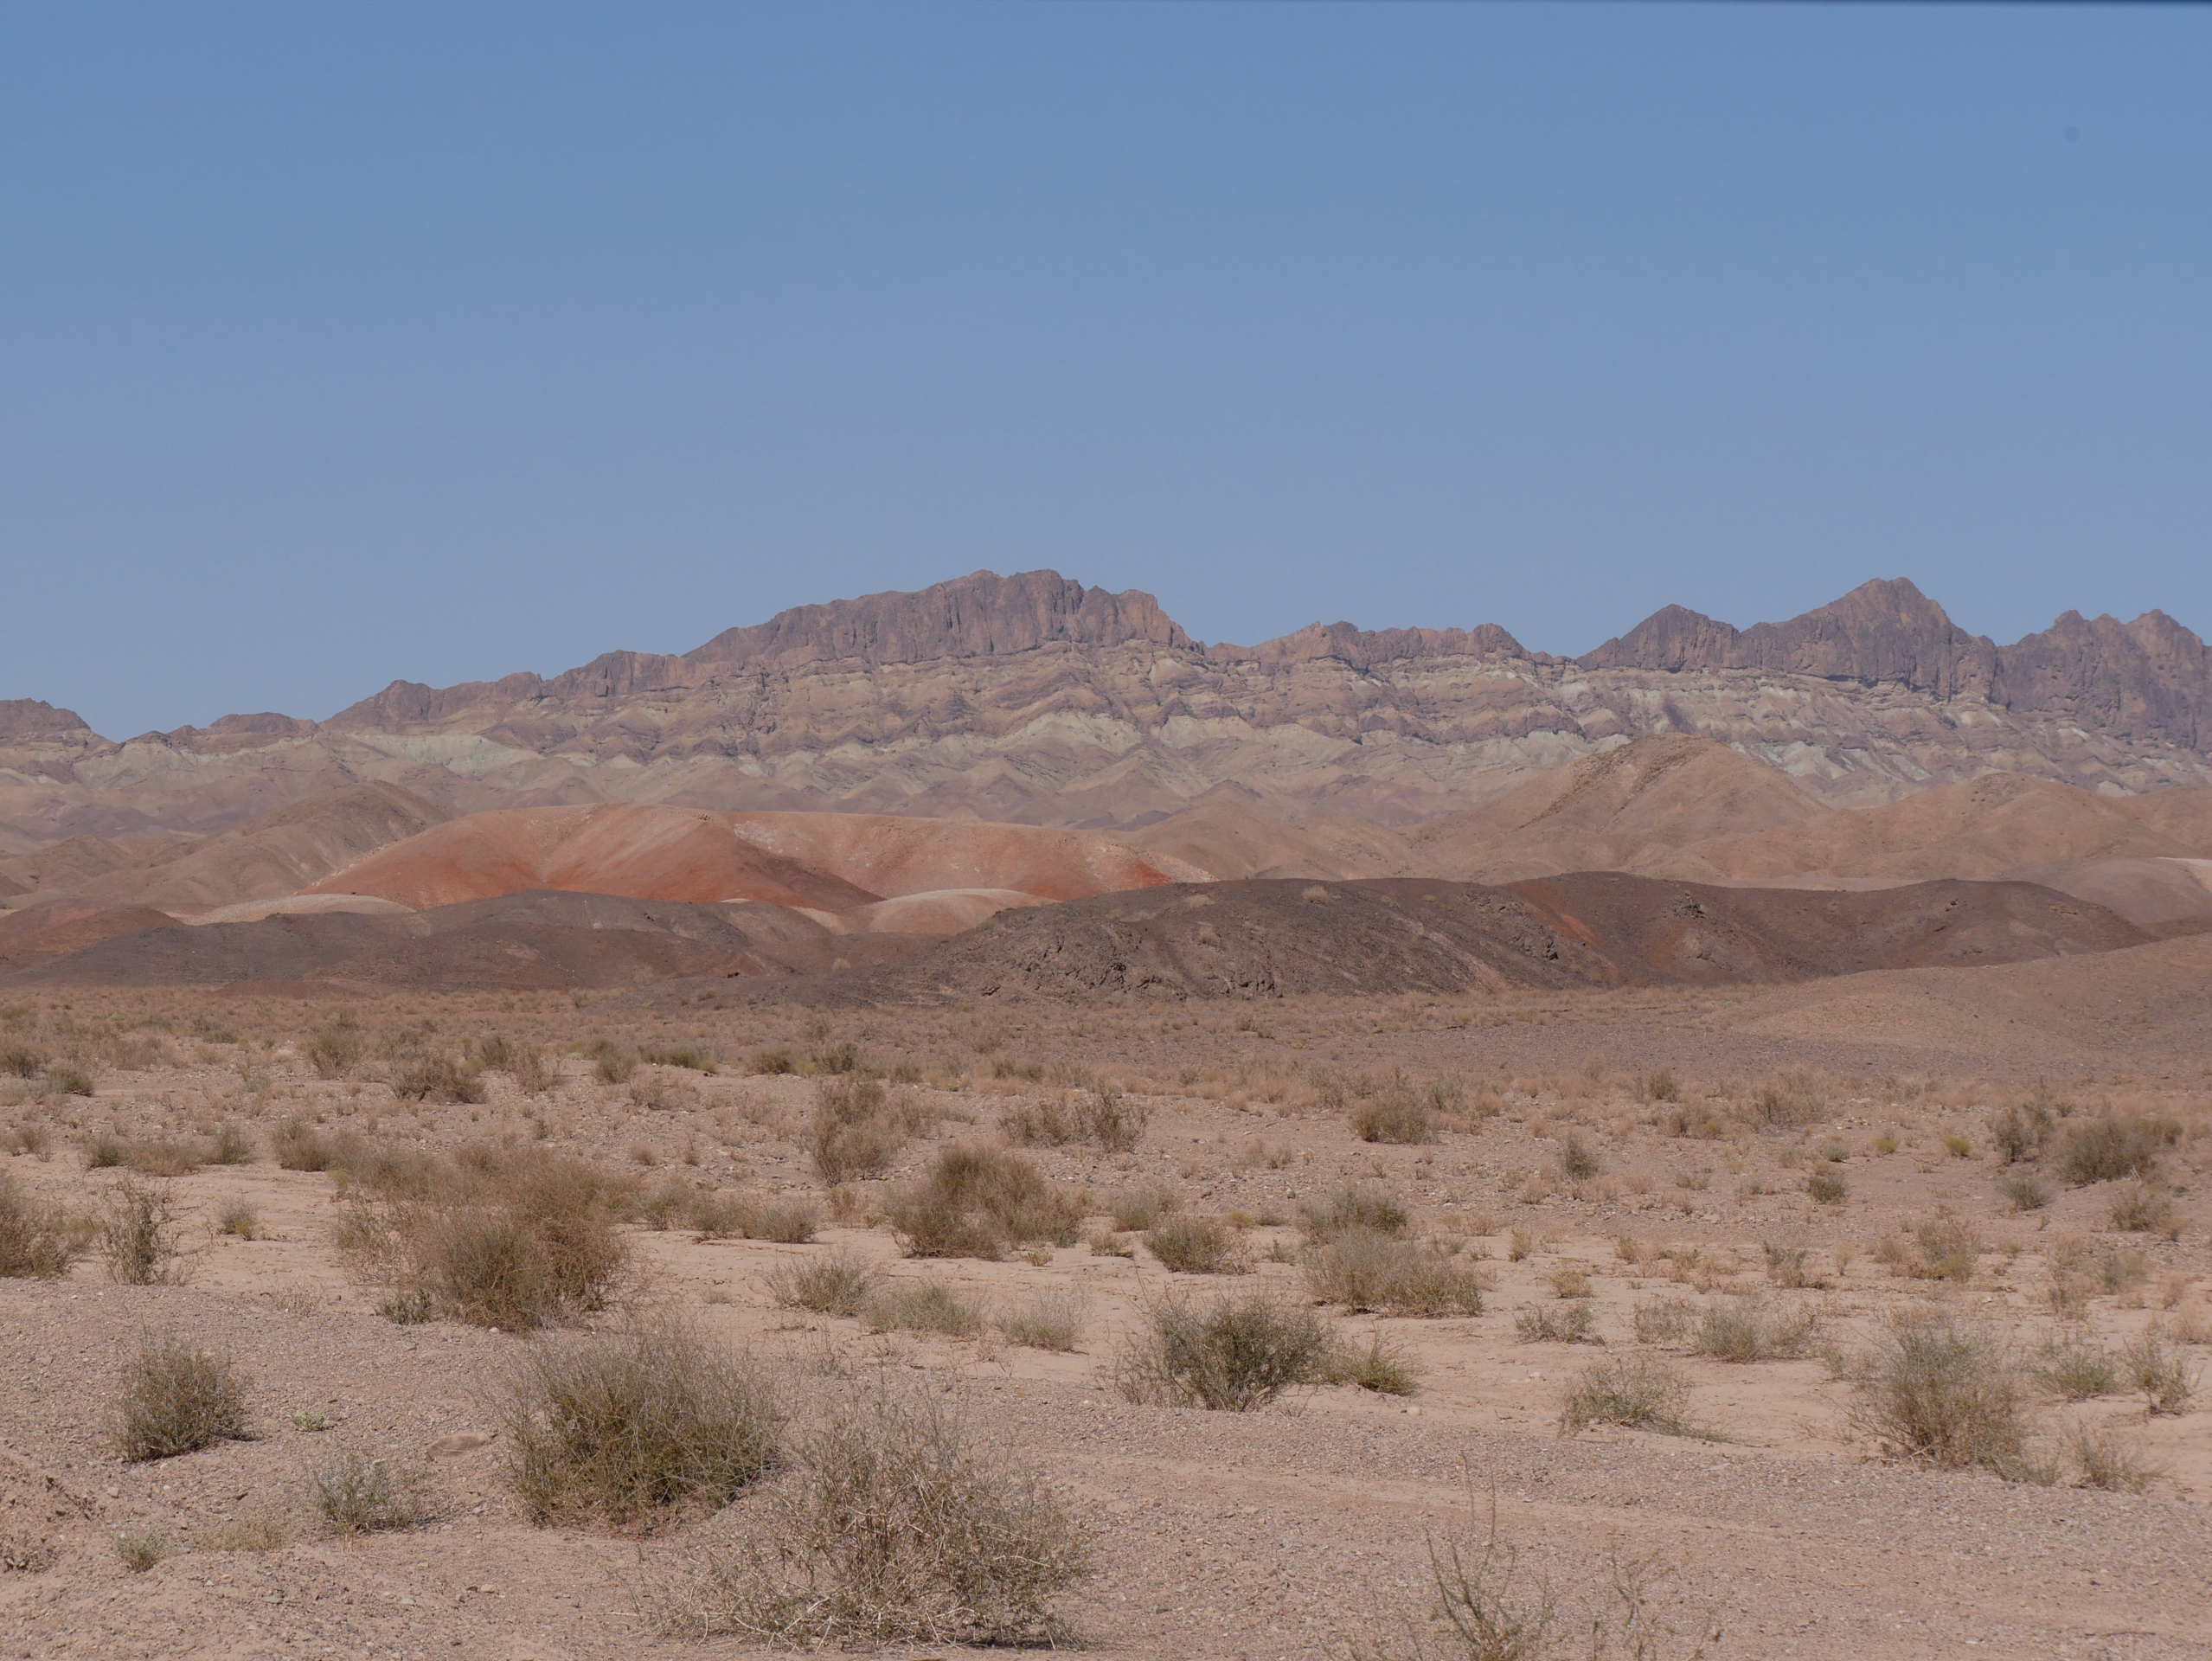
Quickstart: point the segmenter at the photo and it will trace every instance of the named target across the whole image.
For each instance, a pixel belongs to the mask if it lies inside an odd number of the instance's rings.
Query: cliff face
[[[2158,612],[2128,623],[2073,614],[2009,647],[1964,632],[1908,581],[1875,581],[1801,618],[1741,630],[1671,606],[1577,661],[1529,651],[1497,627],[1372,631],[1319,624],[1252,648],[1193,643],[1146,593],[1112,594],[1038,571],[1003,579],[983,572],[926,590],[799,607],[676,657],[615,651],[549,680],[530,673],[439,689],[401,682],[320,724],[276,715],[240,716],[114,744],[43,703],[0,703],[0,842],[18,844],[78,830],[208,830],[314,792],[366,780],[396,784],[455,810],[625,799],[728,808],[830,808],[1104,826],[1142,824],[1222,787],[1275,813],[1352,815],[1402,823],[1475,805],[1535,772],[1635,736],[1703,733],[1769,762],[1831,801],[1867,803],[2003,769],[2120,792],[2212,781],[2212,662],[2202,640]]]

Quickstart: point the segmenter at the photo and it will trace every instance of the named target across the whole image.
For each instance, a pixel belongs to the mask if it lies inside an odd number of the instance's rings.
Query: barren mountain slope
[[[69,954],[115,937],[138,935],[148,930],[178,927],[175,919],[153,908],[100,901],[60,897],[0,913],[0,977]]]
[[[244,986],[321,996],[381,992],[629,988],[677,977],[711,978],[824,973],[919,949],[922,939],[887,934],[842,940],[792,908],[768,906],[711,906],[542,890],[393,914],[328,914],[274,916],[260,921],[170,927],[103,940],[11,972],[4,984],[20,989],[75,986]]]
[[[1471,881],[1503,882],[1568,870],[1621,870],[1718,878],[1736,875],[1683,851],[1718,835],[1789,837],[1834,813],[1779,773],[1713,740],[1687,735],[1645,739],[1548,772],[1478,808],[1423,823],[1407,835],[1409,864],[1417,871]]]
[[[112,743],[65,711],[23,699],[0,704],[0,838],[49,840],[74,830],[204,830],[349,782],[390,782],[457,810],[627,799],[729,809],[827,810],[1132,827],[1171,814],[1225,783],[1282,818],[1314,811],[1400,824],[1478,805],[1532,774],[1630,737],[1702,734],[1771,762],[1831,802],[1881,802],[1921,786],[2002,771],[2133,791],[2212,781],[2212,664],[2196,637],[2157,612],[2127,623],[2073,615],[2009,647],[1965,634],[1908,582],[1875,581],[1797,619],[1741,630],[1672,607],[1576,662],[1526,650],[1498,627],[1376,631],[1316,625],[1259,646],[1200,645],[1140,593],[1111,595],[1042,571],[1009,578],[984,572],[920,591],[799,608],[676,657],[616,651],[550,680],[529,673],[439,689],[400,682],[323,723],[256,715]]]
[[[1284,823],[1268,817],[1244,802],[1216,796],[1125,837],[1131,845],[1177,857],[1221,879],[1269,876],[1337,878],[1396,875],[1404,869],[1408,850],[1405,833],[1362,821],[1316,816]]]
[[[77,891],[88,895],[151,905],[167,909],[222,907],[288,895],[366,853],[413,836],[452,818],[445,807],[389,785],[364,785],[319,795],[259,815],[195,842],[171,844],[137,867],[117,870],[81,883]]]
[[[1954,1055],[1966,1064],[2068,1064],[2101,1047],[2124,1046],[2128,1068],[2176,1068],[2183,1079],[2200,1074],[2212,1048],[2212,934],[2200,934],[2098,955],[1997,966],[1965,975],[1930,969],[1894,970],[1814,983],[1773,993],[1712,1018],[1714,1026],[1769,1039],[1837,1039]]]
[[[1938,882],[1854,894],[1718,888],[1609,874],[1580,874],[1497,888],[1408,877],[1333,883],[1272,878],[1165,887],[1003,914],[890,967],[848,978],[824,991],[834,999],[892,1003],[1026,997],[1157,1000],[1497,992],[1510,988],[1778,984],[1901,965],[1977,966],[2133,947],[2146,936],[2103,908],[2025,883]]]
[[[1145,856],[1093,834],[1047,828],[853,815],[728,813],[627,804],[576,808],[497,810],[467,816],[357,860],[307,888],[309,895],[371,895],[420,908],[540,888],[688,901],[758,901],[829,913],[850,912],[884,899],[945,891],[1014,890],[1039,900],[1053,900],[1187,878],[1198,874],[1164,856]]]
[[[2017,868],[2002,874],[2008,879],[2048,887],[2106,907],[2157,939],[2212,930],[2212,859],[2160,858],[2114,858],[2098,860],[2064,860]]]

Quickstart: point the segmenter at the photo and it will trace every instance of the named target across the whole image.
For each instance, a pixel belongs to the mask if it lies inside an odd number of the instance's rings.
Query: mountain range
[[[1541,773],[1645,736],[1702,734],[1764,762],[1832,806],[1867,806],[2001,771],[2120,797],[2212,782],[2212,659],[2197,635],[2156,610],[2128,622],[2072,613],[2008,646],[1966,632],[1908,580],[1873,580],[1799,618],[1741,629],[1675,606],[1576,659],[1529,650],[1500,627],[1379,630],[1318,624],[1253,647],[1194,641],[1145,593],[1110,593],[1042,570],[1003,578],[984,571],[921,590],[798,607],[674,657],[616,651],[549,679],[529,672],[439,689],[400,681],[322,722],[263,713],[111,741],[68,711],[32,700],[0,701],[0,855],[18,855],[80,832],[158,844],[353,786],[392,785],[450,812],[627,801],[701,808],[889,813],[1133,831],[1208,800],[1232,799],[1279,821],[1322,815],[1399,827],[1477,807]]]

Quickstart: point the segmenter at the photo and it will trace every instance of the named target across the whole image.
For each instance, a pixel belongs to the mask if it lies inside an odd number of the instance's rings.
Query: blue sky
[[[112,737],[260,709],[322,717],[396,677],[433,683],[568,667],[612,647],[677,651],[793,603],[1047,565],[1089,583],[1149,588],[1197,637],[1250,641],[1339,617],[1366,625],[1504,624],[1532,647],[1579,652],[1673,600],[1744,624],[1804,611],[1871,575],[1911,575],[1970,628],[2008,640],[2068,609],[2212,617],[2212,12],[2183,9],[1665,6],[48,6],[0,4],[0,693],[70,705]]]

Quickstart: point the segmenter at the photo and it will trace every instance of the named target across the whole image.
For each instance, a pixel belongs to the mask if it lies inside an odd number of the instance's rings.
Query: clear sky
[[[1146,587],[1197,637],[1252,642],[1319,619],[1369,625],[1504,624],[1532,647],[1579,652],[1672,600],[1743,624],[1797,613],[1873,575],[1911,575],[1968,627],[2008,641],[2068,607],[2212,622],[2212,11],[2159,8],[1231,5],[125,5],[4,3],[0,19],[0,693],[72,706],[111,737],[264,709],[321,717],[398,677],[435,683],[571,666],[612,647],[677,651],[795,603],[1043,565],[1110,588]]]

